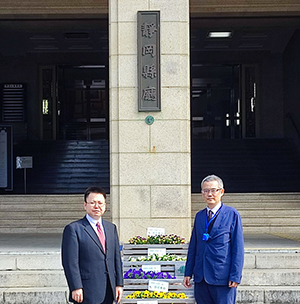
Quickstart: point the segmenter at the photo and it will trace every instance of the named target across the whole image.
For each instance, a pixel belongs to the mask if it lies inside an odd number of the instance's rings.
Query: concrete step
[[[51,203],[47,204],[33,203],[25,202],[19,203],[5,202],[1,202],[0,210],[1,212],[5,212],[8,210],[15,212],[13,211],[15,210],[11,210],[12,204],[13,206],[18,208],[18,212],[22,211],[29,212],[40,212],[51,211],[55,210],[59,212],[60,211],[71,211],[82,210],[84,209],[83,204],[82,202],[72,203],[67,203],[63,202],[59,203]]]
[[[2,252],[0,256],[0,271],[14,271],[21,270],[19,271],[28,270],[62,270],[61,259],[61,252],[54,252],[36,253],[38,254],[30,253],[25,253],[21,254],[13,253],[6,253],[6,254]]]
[[[271,217],[283,217],[287,218],[294,217],[300,217],[300,208],[298,209],[291,209],[293,208],[288,209],[284,208],[277,208],[275,207],[271,209],[264,208],[254,208],[251,207],[247,208],[237,208],[242,218],[245,217],[254,217],[258,218],[258,217],[262,218]]]
[[[9,253],[1,252],[0,257],[0,271],[35,270],[62,270],[61,261],[61,256],[60,252],[53,252],[37,253],[31,252],[19,254],[15,252]],[[291,269],[300,270],[300,254],[297,249],[279,250],[273,249],[265,253],[263,249],[257,249],[257,252],[250,251],[245,253],[245,260],[244,269]]]
[[[79,215],[81,216],[69,216],[57,218],[58,217],[39,217],[37,216],[25,219],[23,218],[18,219],[17,223],[19,228],[47,228],[64,227],[69,223],[72,221],[78,220],[84,216],[84,214]],[[15,223],[8,219],[2,219],[0,223],[0,227],[15,227]],[[28,222],[30,222],[31,227],[29,227]]]
[[[67,287],[64,274],[62,270],[38,270],[34,271],[22,270],[15,271],[0,271],[1,288],[26,287]],[[262,285],[269,286],[300,286],[300,269],[244,269],[241,286],[258,286]]]
[[[0,280],[1,284],[0,295],[0,304],[67,304],[68,293],[65,279],[61,264],[59,242],[59,238],[56,238],[55,244],[50,251],[44,249],[47,242],[43,243],[44,237],[36,235],[35,237],[39,239],[40,246],[34,247],[35,238],[27,238],[32,245],[25,247],[25,242],[20,239],[18,243],[22,246],[22,250],[18,250],[17,245],[4,247],[6,242],[12,243],[6,238],[2,238],[0,256]],[[292,242],[297,248],[292,249],[286,248],[284,244],[290,244],[286,239],[281,249],[273,249],[267,246],[263,249],[257,247],[251,248],[253,242],[259,245],[259,240],[267,240],[256,235],[250,237],[246,235],[247,245],[242,282],[238,289],[237,302],[239,304],[261,303],[262,304],[275,304],[299,303],[300,289],[300,258],[299,247],[297,243]],[[172,304],[183,303],[176,300],[172,300]],[[126,303],[136,304],[136,299],[132,302],[126,300]],[[269,241],[275,242],[273,238],[268,238]],[[54,239],[49,238],[49,242],[53,242]],[[159,303],[168,303],[159,300]]]
[[[245,258],[244,269],[261,269],[259,270],[266,269],[297,269],[300,273],[300,252],[291,252],[283,253],[285,252],[272,253],[268,253],[258,252],[256,253],[245,253]]]
[[[299,231],[299,225],[287,226],[286,225],[282,226],[277,225],[271,226],[272,225],[261,226],[253,225],[247,224],[249,225],[243,225],[243,229],[244,233],[249,234],[279,234],[284,233],[284,235],[288,235],[291,234],[291,235],[296,232]]]
[[[300,295],[300,286],[263,286],[265,285],[257,286],[259,285],[249,287],[240,285],[237,290],[237,299],[236,303],[251,304],[249,303],[262,304],[282,304],[299,303]]]
[[[44,253],[26,253],[20,254],[14,253],[10,254],[1,253],[0,258],[0,277],[1,287],[5,288],[22,287],[64,287],[66,284],[61,264],[60,252],[46,252]],[[249,286],[266,285],[273,286],[281,286],[282,284],[292,286],[300,286],[300,253],[294,252],[277,252],[273,249],[273,253],[254,252],[245,254],[245,264],[243,274],[242,286]]]
[[[282,201],[264,203],[258,202],[242,202],[236,203],[223,201],[226,205],[231,206],[235,208],[239,211],[246,210],[272,210],[274,209],[279,211],[288,210],[299,210],[300,208],[299,203],[300,197],[299,200],[291,202],[291,201],[284,202]],[[200,210],[204,209],[206,206],[204,202],[193,202],[192,205],[192,210],[193,212],[197,212]]]
[[[25,228],[29,226],[27,222],[30,222],[31,228],[37,227],[37,228],[41,227],[43,228],[48,227],[50,228],[54,226],[57,227],[63,227],[69,223],[71,221],[77,220],[79,218],[77,217],[70,216],[70,217],[63,218],[59,218],[59,219],[54,217],[44,218],[43,217],[39,218],[22,219],[18,219],[18,227],[22,228],[23,227]],[[1,220],[0,227],[14,227],[14,223],[13,223],[9,220]]]
[[[63,227],[54,227],[48,228],[50,227],[45,228],[41,227],[15,227],[1,227],[0,225],[0,234],[6,234],[10,233],[17,234],[24,233],[37,234],[35,233],[42,234],[61,234],[63,231]]]
[[[45,210],[39,212],[33,211],[28,211],[20,212],[20,210],[17,212],[9,212],[11,213],[5,212],[0,211],[0,217],[5,218],[9,220],[11,219],[22,220],[30,218],[32,221],[33,219],[46,218],[52,219],[59,218],[74,218],[78,219],[82,217],[86,214],[85,211],[75,210],[75,208],[72,212],[72,217],[70,217],[70,210],[51,211]],[[4,215],[7,214],[7,216]]]
[[[254,204],[246,203],[236,204],[230,203],[226,203],[226,205],[231,206],[238,210],[240,213],[244,212],[248,212],[256,211],[256,214],[259,214],[260,212],[264,212],[268,211],[273,212],[272,210],[274,210],[274,214],[276,211],[278,216],[280,216],[281,212],[283,212],[287,211],[293,214],[295,210],[295,212],[299,212],[300,207],[299,206],[299,201],[296,203],[276,203],[267,205],[267,204],[262,205],[261,203],[252,203]],[[196,213],[201,210],[205,208],[207,206],[203,203],[204,204],[193,203],[192,206],[192,214],[195,216]]]
[[[245,201],[248,202],[266,202],[287,201],[299,201],[299,192],[273,193],[227,193],[226,190],[226,186],[225,189],[225,193],[223,197],[223,201],[230,202],[237,202],[237,203]],[[201,195],[202,197],[201,193],[192,193],[192,202],[202,201]]]
[[[243,224],[244,233],[278,233],[291,234],[300,229],[300,193],[291,192],[293,193],[225,193],[225,194],[222,200],[224,203],[237,209],[241,215]],[[206,206],[200,193],[194,193],[191,195],[192,205],[192,216],[193,220],[198,211],[204,209]]]
[[[251,216],[253,217],[247,216],[243,216],[242,219],[243,226],[251,225],[256,226],[262,226],[260,227],[271,225],[276,225],[284,227],[287,226],[296,226],[300,224],[299,222],[300,218],[300,217],[296,216],[286,217],[259,217]]]
[[[268,209],[264,209],[250,208],[246,210],[244,209],[239,210],[239,212],[242,218],[245,217],[258,217],[262,218],[271,217],[276,218],[274,217],[293,218],[300,218],[300,208],[298,209],[287,209],[273,208],[272,210]]]
[[[48,270],[32,271],[26,270],[21,271],[17,270],[18,271],[0,271],[0,279],[2,288],[28,287],[66,287],[66,280],[64,274],[62,270]]]
[[[225,186],[225,191],[224,200],[228,201],[237,202],[244,201],[245,199],[250,202],[258,202],[256,201],[266,202],[271,201],[269,202],[284,201],[298,201],[299,199],[299,192],[287,192],[281,193],[277,192],[273,193],[228,193],[226,192],[226,188]],[[194,195],[197,196],[197,194]]]
[[[73,221],[82,218],[85,214],[83,206],[83,195],[69,195],[4,195],[0,196],[0,233],[62,233],[64,226]],[[105,219],[111,220],[111,216],[109,196],[107,198],[107,209],[104,215]]]
[[[0,288],[0,298],[1,296],[0,303],[3,304],[61,304],[68,304],[67,298],[68,296],[68,292],[66,287],[43,287],[25,288]]]
[[[68,304],[68,290],[64,287],[35,287],[33,288],[0,288],[0,296],[1,298],[0,303],[5,304]],[[281,304],[299,303],[300,295],[300,286],[276,286],[274,287],[261,285],[263,286],[250,286],[252,287],[239,286],[237,292],[237,304],[248,304],[252,303],[259,304],[268,304],[272,303]],[[183,303],[172,299],[172,303]],[[159,303],[168,303],[163,300],[159,300]],[[134,299],[132,303],[137,303]]]
[[[243,274],[241,285],[246,286],[258,286],[262,285],[269,286],[280,286],[284,285],[295,286],[300,286],[300,269],[244,269]]]
[[[70,222],[84,216],[83,201],[83,195],[4,195],[0,196],[0,233],[17,233],[21,232],[42,233],[61,233],[64,226]],[[300,228],[300,193],[225,193],[223,201],[227,204],[236,208],[240,213],[242,217],[244,229],[245,233],[280,233],[278,232],[291,233]],[[192,203],[192,223],[196,213],[206,207],[200,193],[195,193],[191,195]],[[109,194],[107,197],[107,210],[103,218],[111,220],[111,212],[109,198]],[[263,220],[257,216],[258,212],[263,218]],[[12,205],[18,206],[12,209]],[[290,209],[292,209],[292,215],[290,215]]]

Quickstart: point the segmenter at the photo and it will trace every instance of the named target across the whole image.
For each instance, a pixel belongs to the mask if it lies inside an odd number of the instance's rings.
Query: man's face
[[[106,209],[106,204],[105,199],[103,195],[99,193],[90,193],[86,199],[86,202],[84,202],[84,208],[89,216],[96,220],[99,220],[100,218],[104,213]]]
[[[205,182],[203,183],[203,187],[201,191],[203,196],[204,200],[209,208],[211,209],[217,205],[221,200],[221,199],[224,194],[224,189],[219,188],[218,182],[216,181],[208,181],[210,182]]]

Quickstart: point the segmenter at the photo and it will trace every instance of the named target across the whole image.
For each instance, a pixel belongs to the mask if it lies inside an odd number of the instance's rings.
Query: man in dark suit
[[[93,304],[112,304],[115,299],[119,303],[121,299],[123,291],[123,275],[119,242],[116,226],[109,222],[102,219],[102,216],[106,209],[106,193],[101,187],[90,187],[85,191],[84,198],[84,207],[87,213],[85,217],[66,226],[63,233],[62,246],[62,263],[70,292],[69,300],[74,303]]]
[[[224,205],[221,201],[224,191],[223,181],[218,177],[214,175],[210,175],[203,179],[201,185],[202,195],[207,205],[207,207],[197,213],[190,241],[183,283],[185,287],[191,288],[191,277],[194,276],[194,292],[197,303],[214,304],[231,304],[235,303],[236,297],[236,289],[241,280],[244,260],[244,242],[242,225],[240,215],[234,208]]]

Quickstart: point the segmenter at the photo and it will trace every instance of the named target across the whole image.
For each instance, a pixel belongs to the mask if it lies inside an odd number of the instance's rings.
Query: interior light
[[[208,37],[211,38],[230,38],[232,36],[232,32],[230,31],[210,31],[212,32],[208,32]]]
[[[43,99],[42,102],[42,111],[43,115],[45,115],[49,114],[49,101],[47,99]]]

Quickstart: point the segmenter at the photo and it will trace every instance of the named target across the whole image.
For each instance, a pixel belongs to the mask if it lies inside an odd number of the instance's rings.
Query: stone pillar
[[[138,235],[146,236],[147,227],[156,227],[165,228],[165,234],[174,233],[186,238],[190,238],[191,224],[190,115],[189,44],[189,0],[184,0],[109,0],[109,49],[110,113],[110,194],[112,221],[117,224],[121,241],[127,242],[130,237]],[[160,11],[161,71],[161,112],[138,112],[137,42],[137,11],[155,11]],[[152,125],[145,124],[145,118],[151,114],[155,120]]]

